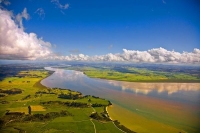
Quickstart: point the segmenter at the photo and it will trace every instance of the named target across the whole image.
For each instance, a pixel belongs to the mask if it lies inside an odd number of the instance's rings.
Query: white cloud
[[[89,59],[90,57],[86,55],[80,54],[76,54],[78,55],[71,54],[68,56],[62,56],[56,55],[54,54],[53,56],[49,56],[44,59],[51,60],[57,60],[72,61],[87,61],[91,60]]]
[[[59,1],[60,0],[51,0],[51,2],[55,4],[58,8],[63,9],[68,9],[69,8],[69,4],[65,3],[67,4],[62,5]]]
[[[25,7],[23,11],[24,12],[17,14],[16,19],[17,23],[19,23],[20,28],[24,29],[22,21],[24,17],[27,21],[30,17],[31,16],[27,13],[27,9]]]
[[[22,18],[28,19],[30,17],[29,16],[25,7],[22,13],[18,14],[15,19],[19,22],[20,27],[18,26],[12,18],[13,18],[12,13],[8,11],[0,9],[0,25],[1,23],[0,32],[0,59],[27,59],[25,60],[44,58],[52,53],[50,49],[51,45],[49,42],[45,42],[42,38],[38,38],[36,34],[34,33],[25,33],[23,29]]]
[[[34,12],[37,13],[41,18],[42,19],[46,18],[45,17],[45,13],[43,8],[39,8]]]
[[[180,63],[200,64],[200,50],[196,48],[192,51],[194,52],[185,52],[181,53],[173,51],[169,51],[163,48],[156,48],[145,51],[140,51],[123,49],[123,53],[118,53],[114,54],[110,53],[105,55],[102,55],[90,56],[82,54],[74,55],[72,54],[68,56],[52,56],[46,59],[60,60],[73,61],[98,61],[117,62],[136,62],[155,63]]]
[[[28,19],[29,15],[27,12],[26,7],[22,13],[18,14],[16,17],[10,12],[6,10],[0,9],[0,25],[1,23],[0,31],[0,59],[23,59],[30,60],[39,59],[54,60],[77,61],[93,61],[128,62],[135,62],[158,63],[185,63],[200,64],[200,50],[196,48],[191,52],[185,52],[180,53],[173,50],[169,51],[163,48],[156,48],[145,51],[131,50],[123,49],[123,53],[109,53],[105,55],[100,55],[90,56],[78,53],[76,55],[72,54],[65,56],[60,55],[56,54],[51,51],[51,43],[45,42],[42,38],[38,38],[35,33],[26,33],[23,29],[22,18]],[[20,26],[18,26],[12,18],[15,18],[18,22]]]

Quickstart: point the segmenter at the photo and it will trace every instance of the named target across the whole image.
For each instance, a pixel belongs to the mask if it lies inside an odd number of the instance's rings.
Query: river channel
[[[46,70],[56,71],[52,75],[42,80],[41,83],[46,86],[53,88],[53,87],[66,88],[73,90],[82,92],[85,95],[93,95],[101,97],[110,100],[113,104],[112,106],[108,107],[108,111],[111,118],[115,120],[118,120],[124,125],[132,130],[137,132],[152,133],[160,132],[165,133],[171,132],[178,133],[183,132],[194,133],[200,131],[200,83],[140,83],[132,82],[116,81],[100,79],[91,78],[87,76],[81,72],[72,70],[59,69],[57,68],[45,67]]]

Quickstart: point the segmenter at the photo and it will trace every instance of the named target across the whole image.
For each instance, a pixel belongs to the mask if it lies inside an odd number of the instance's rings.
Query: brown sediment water
[[[47,87],[55,87],[66,88],[74,90],[79,91],[86,95],[93,95],[105,98],[111,101],[113,105],[108,107],[108,111],[111,118],[115,120],[119,120],[122,124],[136,132],[157,133],[155,132],[169,133],[173,133],[183,132],[194,133],[200,131],[199,123],[200,123],[200,83],[139,83],[119,81],[103,80],[90,78],[85,75],[81,72],[75,71],[58,69],[54,69],[55,73],[40,82]],[[51,70],[54,68],[46,68]]]
[[[180,129],[175,128],[169,125],[164,124],[156,121],[154,120],[148,119],[144,117],[126,109],[114,104],[114,105],[108,107],[108,111],[109,115],[112,119],[112,120],[116,120],[120,121],[121,124],[124,125],[130,129],[136,132],[140,132],[157,133],[155,132],[160,133],[162,130],[162,133],[176,133],[180,131]]]

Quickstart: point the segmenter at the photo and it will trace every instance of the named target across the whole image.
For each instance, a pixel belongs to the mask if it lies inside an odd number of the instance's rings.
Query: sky
[[[40,60],[93,61],[141,62],[160,63],[191,63],[200,64],[200,0],[100,0],[41,0],[0,0],[0,57],[1,60]]]

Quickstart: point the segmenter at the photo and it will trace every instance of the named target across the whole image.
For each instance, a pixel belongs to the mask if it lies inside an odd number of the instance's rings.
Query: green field
[[[1,133],[13,132],[29,132],[37,133],[40,132],[46,132],[50,133],[57,132],[67,132],[90,133],[94,132],[101,133],[116,133],[121,132],[113,123],[109,118],[104,108],[110,104],[110,101],[93,96],[84,96],[79,92],[73,91],[68,89],[52,88],[47,88],[39,83],[44,78],[51,74],[47,71],[43,70],[38,70],[21,71],[16,75],[11,77],[7,77],[0,81],[0,129]],[[30,107],[30,109],[27,108]]]
[[[182,72],[173,72],[161,71],[157,71],[149,70],[145,68],[126,67],[115,68],[111,67],[86,67],[88,66],[82,67],[76,67],[72,66],[74,67],[67,67],[64,69],[69,69],[74,70],[81,71],[88,76],[93,78],[97,78],[113,80],[125,81],[134,82],[200,82],[200,77],[197,75],[193,74],[193,75],[188,73]]]

